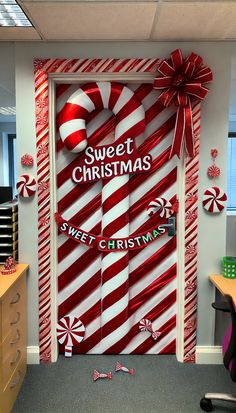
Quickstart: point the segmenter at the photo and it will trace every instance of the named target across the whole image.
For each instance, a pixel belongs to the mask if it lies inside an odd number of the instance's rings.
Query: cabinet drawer
[[[12,328],[12,330],[6,338],[3,343],[1,347],[2,371],[2,388],[4,389],[6,386],[17,365],[21,359],[25,360],[26,364],[26,324],[16,327]]]
[[[24,359],[20,359],[20,360],[13,373],[2,395],[1,400],[1,405],[0,412],[3,413],[10,413],[15,401],[23,381],[26,371],[26,365]]]
[[[6,337],[10,332],[13,326],[17,327],[18,323],[24,323],[26,318],[26,278],[24,275],[5,295],[2,302],[2,343]]]

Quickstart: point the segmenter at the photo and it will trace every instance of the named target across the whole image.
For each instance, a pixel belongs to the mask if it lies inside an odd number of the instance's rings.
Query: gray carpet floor
[[[231,381],[228,373],[222,365],[198,365],[177,363],[175,356],[156,356],[152,355],[136,356],[115,356],[81,355],[66,359],[61,355],[57,363],[49,365],[29,365],[27,375],[15,405],[13,413],[142,413],[193,413],[202,412],[199,405],[199,401],[205,392],[227,392],[236,394],[236,385]],[[93,382],[92,373],[94,369],[104,372],[115,371],[115,363],[119,360],[124,366],[136,368],[134,376],[122,372],[114,373],[112,380],[103,379]],[[223,403],[216,402],[214,412],[236,412],[235,406]]]

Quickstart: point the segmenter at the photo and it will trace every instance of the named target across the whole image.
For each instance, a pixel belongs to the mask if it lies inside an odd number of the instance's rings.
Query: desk
[[[9,413],[12,409],[14,403],[24,378],[26,371],[26,347],[27,343],[26,320],[26,273],[28,268],[28,264],[17,264],[15,273],[8,275],[0,275],[0,413]]]
[[[232,298],[234,302],[234,303],[236,307],[236,279],[230,279],[226,278],[221,275],[210,275],[209,278],[210,280],[221,293],[223,295],[230,295]]]

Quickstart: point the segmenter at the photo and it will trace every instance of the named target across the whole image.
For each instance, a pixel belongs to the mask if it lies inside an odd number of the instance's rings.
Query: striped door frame
[[[161,59],[148,59],[34,59],[35,82],[36,128],[37,164],[38,186],[38,259],[39,273],[38,277],[39,293],[39,335],[40,361],[46,364],[57,360],[56,324],[57,320],[57,289],[56,272],[57,265],[56,248],[57,230],[53,215],[56,210],[55,134],[55,83],[68,83],[97,81],[144,82],[151,83],[156,75]],[[200,104],[196,104],[193,110],[195,141],[195,158],[180,161],[178,165],[178,190],[180,204],[185,206],[178,215],[178,229],[177,244],[178,258],[177,287],[177,359],[182,362],[195,362],[196,335],[197,295],[197,265],[198,247],[197,243],[198,223],[198,190],[199,156],[200,114]]]

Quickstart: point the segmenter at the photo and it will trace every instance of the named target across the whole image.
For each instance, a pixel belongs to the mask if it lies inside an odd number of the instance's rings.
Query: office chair
[[[232,298],[229,296],[225,296],[226,301],[216,302],[211,305],[216,310],[227,312],[231,313],[231,323],[226,332],[223,343],[223,351],[224,355],[223,360],[224,366],[229,370],[232,381],[236,383],[236,310]],[[212,400],[228,401],[232,403],[236,403],[236,397],[229,394],[223,393],[206,393],[204,397],[201,399],[200,404],[201,409],[207,412],[212,412],[213,408]]]

